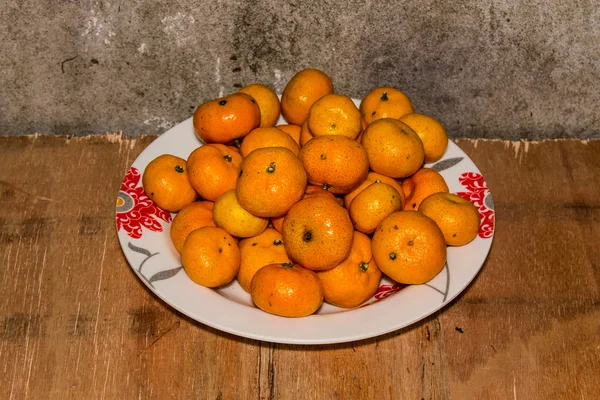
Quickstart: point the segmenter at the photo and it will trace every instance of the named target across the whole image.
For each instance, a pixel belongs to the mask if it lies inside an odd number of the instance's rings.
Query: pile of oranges
[[[427,282],[440,272],[446,261],[447,246],[462,246],[475,238],[480,224],[478,211],[472,204],[456,195],[448,193],[448,187],[439,173],[422,165],[441,159],[449,141],[444,128],[432,117],[414,112],[410,99],[399,90],[391,87],[377,87],[363,98],[359,109],[349,97],[335,93],[331,78],[317,69],[306,69],[297,73],[287,84],[280,100],[270,88],[260,84],[253,84],[225,97],[207,101],[198,107],[193,116],[194,132],[205,144],[195,149],[186,160],[172,155],[161,155],[149,163],[143,174],[143,186],[147,196],[163,209],[177,214],[172,222],[170,234],[174,247],[180,253],[184,270],[194,282],[207,287],[219,287],[237,279],[242,288],[250,293],[255,305],[266,312],[287,317],[301,317],[314,313],[324,301],[340,307],[351,308],[359,306],[374,295],[384,274],[400,284],[419,284]],[[281,113],[289,124],[275,126]]]

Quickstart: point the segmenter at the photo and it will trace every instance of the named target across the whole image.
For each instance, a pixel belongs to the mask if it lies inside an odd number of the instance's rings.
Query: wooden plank
[[[452,340],[446,344],[448,368],[451,372],[450,387],[454,398],[595,398],[593,387],[600,370],[599,290],[600,284],[597,274],[600,259],[587,250],[599,236],[600,142],[552,141],[537,143],[523,143],[476,141],[459,141],[459,145],[473,158],[484,174],[493,193],[496,208],[497,228],[493,247],[486,265],[470,288],[440,316],[441,325]],[[458,326],[464,333],[456,331]]]
[[[295,399],[362,398],[595,398],[600,367],[600,253],[597,243],[600,232],[600,141],[551,141],[536,143],[472,140],[456,141],[481,169],[493,193],[497,218],[496,235],[488,261],[471,286],[451,305],[417,324],[381,337],[348,344],[321,346],[276,345],[238,338],[201,325],[169,308],[147,291],[127,265],[119,247],[114,226],[114,203],[121,180],[132,161],[155,137],[125,138],[118,135],[85,138],[0,136],[0,255],[3,267],[0,284],[0,398],[145,398]]]
[[[131,162],[155,137],[146,137],[134,141],[111,136],[67,140],[53,137],[24,138],[0,137],[1,182],[0,206],[0,248],[4,269],[0,282],[0,369],[0,398],[38,398],[61,399],[104,398],[258,398],[258,380],[239,380],[239,376],[257,376],[259,343],[219,333],[179,315],[156,298],[143,286],[127,265],[116,239],[114,205],[120,183]]]

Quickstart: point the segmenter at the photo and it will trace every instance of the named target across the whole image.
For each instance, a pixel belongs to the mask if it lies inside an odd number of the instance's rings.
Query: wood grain
[[[277,345],[239,338],[202,325],[171,309],[147,291],[127,265],[116,238],[114,207],[119,185],[131,162],[156,136],[131,139],[118,134],[70,139],[56,136],[0,136],[0,300],[0,398],[13,399],[166,399],[206,398],[211,399],[395,399],[596,398],[600,358],[600,141],[547,141],[538,143],[473,140],[456,141],[481,169],[494,196],[497,223],[494,244],[484,268],[467,290],[447,307],[410,327],[376,338],[353,343],[324,346]]]

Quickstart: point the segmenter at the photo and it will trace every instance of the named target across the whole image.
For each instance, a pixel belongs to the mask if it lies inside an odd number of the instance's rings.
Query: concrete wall
[[[410,96],[417,111],[439,118],[452,137],[529,138],[600,137],[600,5],[597,0],[547,1],[490,0],[486,1],[396,0],[385,2],[349,0],[265,1],[117,0],[111,1],[43,0],[7,0],[0,3],[0,134],[50,133],[79,135],[123,130],[126,134],[159,133],[190,116],[199,103],[253,82],[267,83],[280,92],[293,74],[304,67],[318,67],[332,76],[337,92],[362,98],[372,87],[385,84],[398,87]]]

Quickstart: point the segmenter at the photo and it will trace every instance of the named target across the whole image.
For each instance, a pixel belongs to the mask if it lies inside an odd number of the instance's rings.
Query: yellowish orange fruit
[[[370,238],[361,232],[355,232],[352,246],[350,254],[347,258],[335,267],[329,270],[317,272],[317,275],[320,279],[324,288],[324,297],[326,302],[340,307],[349,308],[357,307],[372,297],[376,292],[381,281],[382,274],[373,259],[372,255]]]
[[[345,195],[343,200],[344,202],[344,206],[348,209],[350,209],[350,205],[353,199],[362,191],[369,186],[374,183],[382,182],[391,186],[397,190],[401,197],[402,202],[403,206],[405,201],[401,185],[398,181],[394,179],[378,173],[372,171],[368,173],[367,177],[364,182],[351,192]]]
[[[256,236],[265,230],[269,222],[268,218],[255,216],[243,208],[238,202],[235,189],[231,189],[218,197],[214,204],[213,212],[213,216],[216,226],[220,227],[232,235],[237,237],[244,238]]]
[[[241,255],[241,264],[236,278],[244,290],[250,293],[251,289],[251,281],[257,271],[266,265],[290,262],[284,246],[281,234],[272,228],[268,228],[260,234],[254,237],[244,239],[239,242],[239,246]]]
[[[347,194],[357,187],[366,179],[369,169],[369,162],[366,151],[361,144],[354,140],[344,136],[334,135],[314,137],[302,147],[299,156],[305,169],[310,183],[324,188],[335,194]]]
[[[311,106],[319,99],[325,95],[334,92],[333,84],[330,77],[322,71],[308,68],[301,71],[293,76],[284,89],[281,100],[281,112],[288,123],[297,125],[301,125],[307,117]]]
[[[259,269],[254,276],[251,283],[251,294],[254,304],[263,311],[273,314],[286,317],[302,317],[310,315],[317,311],[323,301],[323,287],[321,282],[314,272],[292,263],[266,265]]]
[[[257,128],[250,132],[243,140],[240,147],[240,152],[243,157],[247,157],[249,153],[258,148],[273,147],[284,147],[290,149],[297,157],[300,147],[290,135],[275,127],[267,127],[265,128]]]
[[[300,145],[300,140],[301,128],[299,125],[287,124],[281,124],[283,125],[278,125],[275,127],[287,133],[293,138],[296,143]]]
[[[405,284],[421,284],[430,281],[443,269],[446,261],[446,244],[441,230],[433,220],[417,211],[398,211],[387,217],[379,226],[373,235],[372,244],[373,257],[381,271],[389,277],[397,282]]]
[[[402,188],[405,198],[404,210],[418,210],[421,203],[425,198],[434,193],[443,192],[448,193],[449,189],[444,179],[436,170],[429,168],[421,168],[416,173],[402,181]]]
[[[407,114],[414,112],[412,104],[409,98],[404,93],[397,89],[392,87],[380,87],[374,89],[365,96],[361,102],[360,109],[362,116],[368,124],[378,119],[389,118],[397,119]]]
[[[213,209],[214,203],[209,201],[197,201],[184,206],[174,217],[170,227],[170,236],[173,244],[176,250],[181,253],[185,239],[194,230],[206,226],[215,226],[213,218]]]
[[[412,175],[422,166],[424,159],[424,151],[422,142],[416,133],[407,125],[395,119],[385,118],[387,119],[379,119],[371,123],[363,133],[361,142],[367,152],[370,166],[372,170],[381,174],[394,178],[403,178]]]
[[[195,230],[189,234],[184,243],[181,256],[184,269],[191,280],[200,285],[208,287],[216,287],[224,285],[232,281],[235,277],[239,269],[240,261],[240,251],[236,241],[231,235],[221,228],[209,226],[206,226]]]
[[[393,187],[383,182],[373,183],[358,194],[353,200],[350,206],[349,212],[355,228],[357,230],[368,234],[373,233],[382,221],[391,214],[402,209],[402,197],[398,191]]]
[[[436,193],[429,196],[422,201],[419,207],[419,211],[433,220],[440,228],[445,238],[446,244],[453,246],[462,246],[467,244],[473,240],[477,235],[480,225],[480,216],[476,207],[467,200],[457,195],[448,193]]]
[[[311,106],[308,117],[308,127],[311,133],[316,137],[327,135],[340,135],[355,139],[361,131],[361,116],[360,112],[352,100],[348,96],[330,93],[324,96],[318,100]]]
[[[226,146],[222,144],[207,144],[195,149],[189,156],[187,161],[189,182],[202,198],[209,200],[214,202],[220,195],[229,190],[234,188],[242,159],[242,157],[234,146]]]
[[[237,200],[242,207],[254,215],[262,217],[276,217],[285,215],[290,208],[295,203],[303,196],[307,183],[307,176],[301,162],[291,150],[283,147],[271,147],[267,148],[260,148],[253,151],[244,159],[241,165],[236,187]]]
[[[340,206],[335,200],[322,196],[317,196],[304,199],[294,204],[285,217],[282,230],[283,238],[288,254],[293,261],[311,270],[324,270],[332,268],[348,257],[351,249],[354,229],[347,210]]]
[[[224,144],[245,136],[253,129],[260,125],[260,109],[255,99],[245,93],[237,92],[225,97],[210,100],[200,105],[195,112],[193,118],[193,124],[195,132],[199,139],[207,143],[220,143]]]
[[[446,132],[442,125],[435,119],[426,115],[416,113],[413,113],[402,116],[399,120],[412,128],[420,138],[423,144],[424,150],[424,159],[426,163],[431,163],[440,160],[446,151],[448,144],[448,137]]]
[[[305,144],[309,141],[314,138],[314,136],[310,130],[308,126],[308,120],[309,119],[305,120],[301,127],[300,138],[299,137],[301,147],[305,146]]]
[[[260,110],[260,123],[259,127],[274,127],[280,115],[280,102],[275,92],[270,88],[262,84],[252,84],[240,89],[240,92],[245,93],[249,95],[256,100]]]
[[[186,160],[169,154],[165,154],[153,159],[146,167],[142,179],[142,185],[147,196],[160,208],[166,211],[173,212],[177,212],[187,205],[193,202],[197,199],[198,195],[189,182],[187,164]]]

